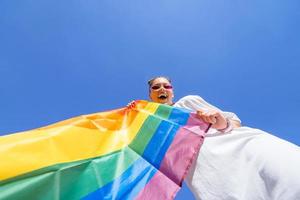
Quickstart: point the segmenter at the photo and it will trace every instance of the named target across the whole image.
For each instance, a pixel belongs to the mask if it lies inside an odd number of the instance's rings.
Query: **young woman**
[[[247,127],[241,127],[241,121],[233,112],[224,112],[212,105],[208,103],[199,96],[190,95],[182,98],[178,102],[173,102],[174,95],[173,88],[169,79],[165,77],[156,77],[148,82],[150,99],[155,102],[185,108],[196,112],[201,119],[212,124],[210,129],[202,146],[197,159],[193,164],[187,176],[186,181],[191,190],[194,194],[196,199],[211,200],[264,200],[268,199],[285,200],[293,200],[300,199],[300,148],[295,145],[276,137],[261,130]]]
[[[173,103],[174,94],[173,92],[173,88],[171,84],[171,80],[165,77],[157,77],[148,81],[149,89],[149,96],[152,101],[159,103],[171,105],[178,107],[183,107],[192,110],[197,111],[198,117],[205,121],[212,124],[212,128],[216,129],[216,130],[221,132],[230,131],[234,127],[236,128],[241,126],[240,124],[240,120],[234,113],[228,112],[223,112],[219,109],[211,105],[198,96],[187,96],[181,99],[177,103]]]

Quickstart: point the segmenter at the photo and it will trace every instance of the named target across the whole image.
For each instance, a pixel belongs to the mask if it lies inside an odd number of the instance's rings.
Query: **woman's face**
[[[150,85],[150,90],[149,95],[151,100],[158,103],[172,105],[173,103],[173,99],[174,95],[172,86],[170,82],[167,79],[163,78],[156,78],[153,82],[151,86]]]

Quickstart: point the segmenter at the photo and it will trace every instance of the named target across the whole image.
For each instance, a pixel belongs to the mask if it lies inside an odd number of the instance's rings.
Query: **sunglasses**
[[[165,89],[169,90],[173,88],[172,85],[155,85],[151,86],[151,89],[154,90],[158,90],[162,87]]]

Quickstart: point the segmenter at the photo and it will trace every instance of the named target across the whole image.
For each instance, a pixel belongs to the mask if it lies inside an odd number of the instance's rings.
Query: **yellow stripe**
[[[73,118],[69,120],[70,124],[64,122],[60,125],[55,125],[11,135],[0,137],[0,180],[2,180],[58,163],[69,162],[105,155],[117,150],[121,149],[129,144],[134,138],[149,114],[153,114],[158,107],[158,104],[148,103],[145,108],[142,108],[139,112],[132,110],[126,113],[125,109],[123,109],[124,116],[117,116],[116,123],[112,123],[109,119],[102,118],[113,112],[99,113],[82,117]],[[114,124],[118,124],[119,130],[112,126]],[[124,122],[130,122],[130,124],[122,123]],[[97,128],[93,128],[92,125],[97,126]],[[122,126],[119,125],[121,122]]]

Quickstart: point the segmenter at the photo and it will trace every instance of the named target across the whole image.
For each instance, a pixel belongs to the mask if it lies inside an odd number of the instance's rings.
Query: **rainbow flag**
[[[15,200],[36,200],[55,200],[60,199],[64,200],[87,199],[129,199],[156,200],[173,199],[180,188],[182,181],[202,144],[209,125],[201,121],[188,111],[179,108],[143,101],[138,101],[134,108],[123,108],[111,111],[79,116],[44,127],[32,130],[0,137],[0,199]]]

